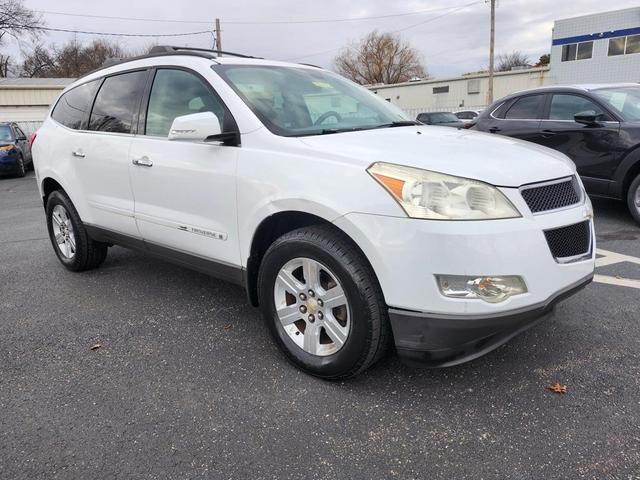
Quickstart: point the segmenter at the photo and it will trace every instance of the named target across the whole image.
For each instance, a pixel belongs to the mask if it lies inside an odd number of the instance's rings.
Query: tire
[[[627,204],[630,212],[635,221],[640,224],[640,175],[638,175],[632,182],[629,188],[627,196]]]
[[[46,208],[46,214],[47,226],[51,243],[60,262],[69,270],[78,272],[96,268],[105,261],[108,249],[108,244],[94,241],[90,238],[72,202],[64,192],[58,190],[51,193],[47,199]],[[58,243],[61,236],[66,238],[62,244]]]
[[[391,338],[387,308],[374,272],[364,256],[344,234],[331,225],[317,225],[298,229],[281,236],[269,247],[261,263],[258,278],[258,295],[263,316],[276,343],[296,366],[313,375],[326,379],[336,380],[355,376],[374,364],[388,350]],[[312,272],[307,278],[318,278],[318,282],[306,281],[308,271]],[[340,299],[340,292],[344,292],[344,299]],[[306,300],[299,297],[305,293]]]
[[[24,163],[23,155],[19,155],[18,157],[18,161],[16,175],[19,177],[24,177],[26,174],[27,169]]]

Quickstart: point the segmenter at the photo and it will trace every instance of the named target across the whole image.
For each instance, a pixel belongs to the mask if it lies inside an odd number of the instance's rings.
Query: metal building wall
[[[555,21],[553,33],[553,43],[570,42],[577,40],[593,40],[593,49],[592,58],[588,59],[561,62],[562,54],[562,44],[553,45],[551,51],[551,74],[553,83],[560,84],[593,83],[640,82],[640,54],[631,54],[615,56],[608,56],[609,35],[619,30],[640,28],[640,7],[632,8],[560,20]]]
[[[457,111],[465,108],[474,109],[484,108],[487,104],[488,74],[479,74],[440,80],[433,80],[410,82],[392,85],[371,86],[370,89],[378,95],[396,105],[413,117],[421,112],[436,111]],[[548,84],[550,69],[543,67],[496,73],[494,80],[494,96],[496,100],[511,93]],[[448,93],[433,93],[440,87],[448,87]],[[478,93],[469,93],[474,91]]]

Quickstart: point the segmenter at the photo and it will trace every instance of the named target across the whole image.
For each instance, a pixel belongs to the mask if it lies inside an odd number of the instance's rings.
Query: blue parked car
[[[32,154],[30,144],[25,134],[16,123],[0,123],[0,173],[8,173],[17,175],[21,177],[25,176],[27,170],[33,168]]]

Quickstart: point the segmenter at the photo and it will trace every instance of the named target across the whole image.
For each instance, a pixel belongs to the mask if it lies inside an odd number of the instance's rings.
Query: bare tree
[[[0,0],[0,45],[5,36],[10,36],[17,40],[21,40],[25,37],[30,37],[34,40],[38,38],[42,32],[38,27],[42,27],[43,23],[41,16],[25,7],[23,0]],[[0,77],[7,77],[14,70],[10,56],[4,54],[0,56]]]
[[[496,71],[502,72],[511,70],[513,67],[526,66],[530,66],[530,60],[526,55],[519,51],[514,51],[508,54],[503,54],[498,56],[497,63]]]
[[[81,44],[76,38],[59,47],[53,46],[48,48],[41,45],[37,46],[31,53],[26,54],[20,70],[20,75],[27,77],[63,77],[76,78],[100,67],[109,58],[125,58],[133,55],[126,51],[117,43],[101,40],[95,40],[87,45]]]
[[[4,78],[9,76],[11,75],[9,75],[12,70],[12,65],[11,61],[10,56],[0,54],[0,77]]]
[[[38,28],[43,26],[43,21],[41,15],[25,7],[23,0],[0,0],[0,42],[6,34],[19,40],[28,35],[33,37],[37,37],[42,33]]]
[[[37,45],[31,53],[23,53],[24,60],[20,69],[20,76],[27,77],[53,77],[56,66],[55,58],[52,52],[42,45]]]
[[[399,36],[388,33],[380,33],[374,30],[359,41],[344,48],[334,59],[335,68],[341,74],[360,84],[374,84],[378,83],[391,84],[407,81],[415,77],[424,78],[428,77],[419,52],[406,42],[403,42]]]
[[[54,48],[55,62],[56,66],[55,70],[56,76],[65,77],[78,77],[98,68],[108,59],[113,58],[122,58],[126,56],[125,52],[119,44],[105,40],[96,40],[85,46],[75,39],[63,45],[61,48]]]

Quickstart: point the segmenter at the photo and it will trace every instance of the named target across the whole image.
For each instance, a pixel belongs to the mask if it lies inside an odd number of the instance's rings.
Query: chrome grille
[[[591,234],[590,221],[587,220],[582,222],[558,228],[544,231],[544,233],[551,252],[554,258],[558,260],[567,259],[567,258],[584,256],[591,253]]]
[[[557,209],[577,204],[581,201],[581,195],[579,183],[575,177],[571,177],[557,181],[523,187],[520,192],[532,213],[538,213]]]

